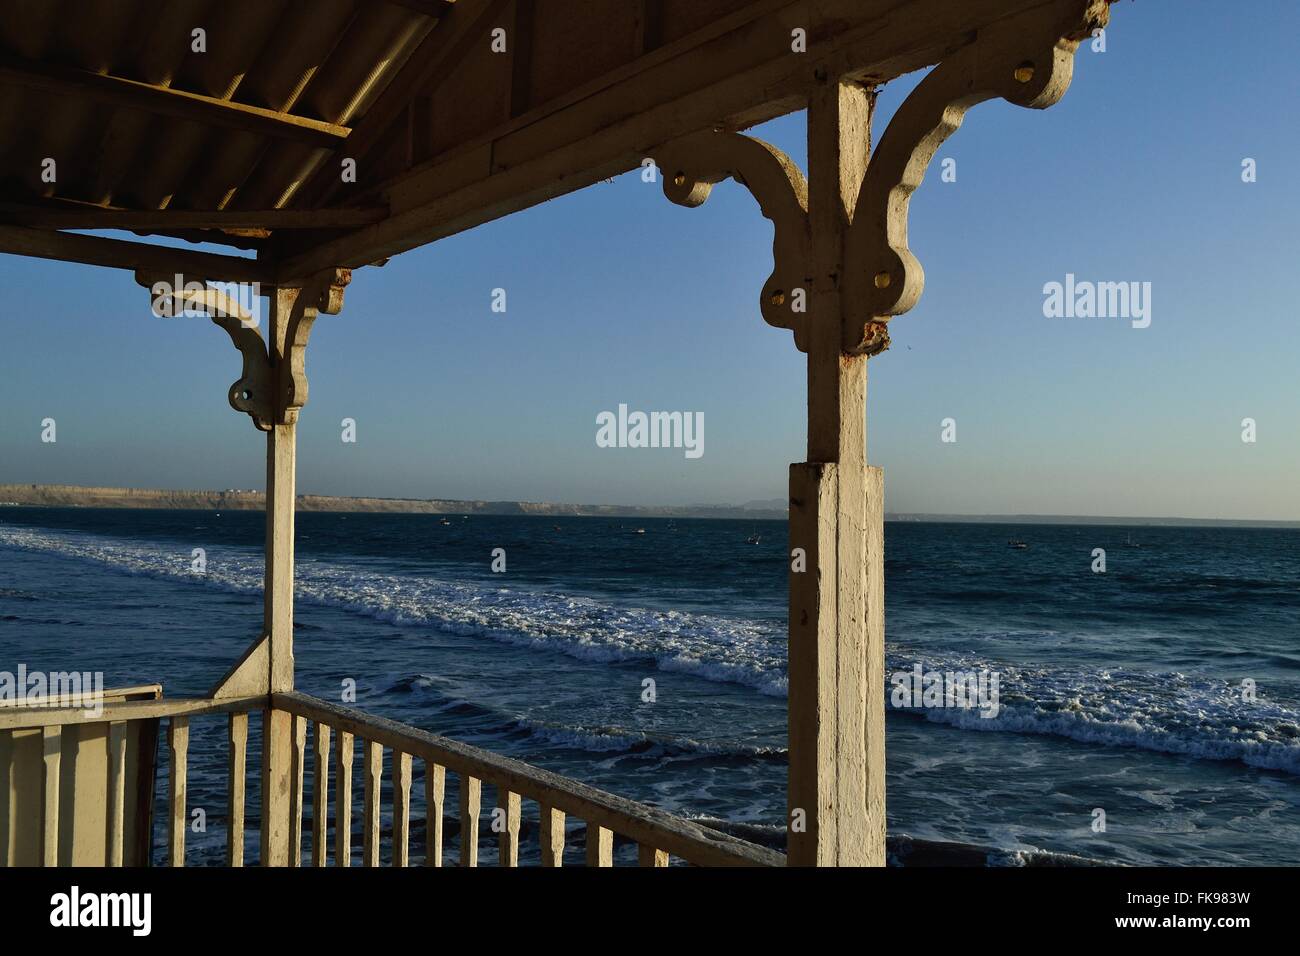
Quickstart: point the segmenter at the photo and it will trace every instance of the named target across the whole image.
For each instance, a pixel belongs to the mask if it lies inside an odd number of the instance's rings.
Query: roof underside
[[[6,3],[0,18],[0,185],[5,201],[57,205],[90,204],[135,210],[263,210],[283,207],[365,111],[439,21],[410,7],[436,12],[441,5],[323,0],[308,3],[283,0],[28,0]],[[56,182],[45,182],[43,162],[48,157],[56,159]]]
[[[1079,11],[1100,0],[595,0],[10,0],[0,7],[0,251],[136,267],[126,242],[61,254],[71,229],[117,228],[254,249],[271,277],[373,262],[636,166],[649,150],[667,140],[711,127],[738,128],[803,107],[808,86],[828,70],[876,83],[932,63],[1002,16],[1037,6]],[[807,54],[790,49],[795,28],[806,30]],[[355,183],[342,176],[347,159],[355,160]]]

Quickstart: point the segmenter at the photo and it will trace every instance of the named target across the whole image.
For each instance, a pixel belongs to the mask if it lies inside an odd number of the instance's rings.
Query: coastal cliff
[[[416,499],[299,495],[296,502],[298,511],[378,513],[463,514],[570,516],[686,517],[705,518],[785,519],[786,513],[772,508],[753,508],[745,506],[702,506],[660,507],[570,504],[538,502],[435,499]],[[196,491],[29,484],[0,484],[0,504],[46,507],[66,507],[209,510],[214,511],[265,510],[264,493],[248,490]]]

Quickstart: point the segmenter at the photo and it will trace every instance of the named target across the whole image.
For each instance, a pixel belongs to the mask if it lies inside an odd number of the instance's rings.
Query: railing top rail
[[[182,698],[104,702],[99,706],[86,706],[91,700],[83,700],[82,706],[64,706],[52,707],[45,704],[28,704],[0,709],[0,731],[6,731],[73,724],[89,724],[229,712],[245,712],[265,708],[269,701],[265,695],[230,699]]]
[[[272,705],[295,715],[320,722],[363,739],[440,764],[457,773],[476,777],[581,819],[592,825],[604,827],[631,839],[700,865],[785,866],[785,855],[676,816],[665,811],[600,790],[543,769],[393,721],[296,692],[272,694]]]
[[[98,691],[83,691],[75,693],[58,693],[57,698],[59,706],[75,707],[88,699],[98,699],[106,702],[123,702],[128,700],[151,699],[160,698],[162,691],[162,684],[151,684],[135,685]],[[34,706],[46,707],[50,705],[48,697],[40,699],[41,703],[34,705],[24,704],[23,699],[16,699],[5,696],[0,698],[0,708],[18,708]]]

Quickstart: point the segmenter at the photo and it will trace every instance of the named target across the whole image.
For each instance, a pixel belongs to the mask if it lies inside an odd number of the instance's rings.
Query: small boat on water
[[[1017,550],[1024,550],[1028,549],[1028,545],[1025,541],[1017,539],[1012,539],[1008,541],[1008,547]]]
[[[645,534],[646,532],[644,528],[637,528],[631,533],[638,534]]]
[[[761,539],[761,535],[756,533],[749,536],[746,540],[746,544],[756,545],[760,543]]]
[[[443,525],[451,525],[452,523],[448,518],[444,517],[438,522]]]

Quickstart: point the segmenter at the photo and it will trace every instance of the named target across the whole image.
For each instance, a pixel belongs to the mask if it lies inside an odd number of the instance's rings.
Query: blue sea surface
[[[1000,697],[995,718],[969,708],[891,706],[887,719],[889,833],[997,848],[1010,860],[1048,851],[1129,864],[1295,864],[1300,850],[1300,530],[891,522],[886,525],[887,672],[996,672]],[[713,821],[780,845],[786,803],[786,527],[773,521],[301,513],[298,517],[295,650],[298,689],[334,701],[355,680],[357,707],[511,756],[683,815]],[[167,697],[205,694],[260,631],[263,521],[261,513],[13,508],[0,509],[0,670],[100,670],[108,686],[160,681]],[[190,806],[205,808],[213,826],[190,840],[194,862],[221,860],[225,806],[224,723],[192,721]],[[1106,549],[1106,573],[1092,572],[1094,548]],[[490,570],[495,548],[506,551],[505,573]],[[196,547],[206,552],[206,573],[191,570]]]

